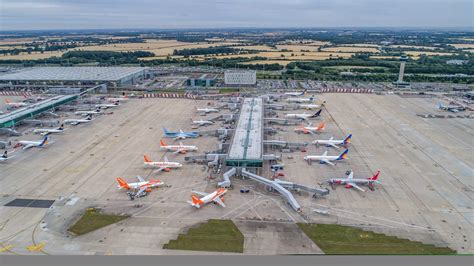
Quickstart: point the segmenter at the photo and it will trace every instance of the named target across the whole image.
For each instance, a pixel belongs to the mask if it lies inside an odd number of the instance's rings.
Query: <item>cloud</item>
[[[78,29],[123,28],[213,28],[238,27],[345,27],[349,26],[364,27],[473,27],[473,2],[468,0],[314,0],[150,0],[38,0],[0,0],[0,30],[57,29]]]

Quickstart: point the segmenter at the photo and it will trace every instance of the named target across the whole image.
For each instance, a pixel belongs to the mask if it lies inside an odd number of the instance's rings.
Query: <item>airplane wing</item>
[[[333,166],[335,166],[335,164],[328,160],[324,159],[320,160],[325,163],[329,164]]]
[[[80,122],[74,121],[70,123],[71,125],[75,126],[79,124],[80,124]]]
[[[146,182],[144,178],[138,175],[135,177],[137,178],[139,182]]]
[[[331,141],[335,138],[333,137],[331,137],[329,140],[330,141]]]
[[[340,147],[332,143],[328,143],[328,145],[333,147],[339,149]]]
[[[216,197],[213,201],[221,206],[225,208],[225,204],[224,203],[220,197]]]
[[[210,194],[207,193],[194,190],[192,190],[192,192],[202,197],[204,197]]]
[[[42,136],[45,136],[50,134],[52,132],[45,131],[47,132],[43,132],[39,134]]]
[[[164,167],[160,167],[160,168],[154,171],[153,172],[153,173],[157,173],[162,171],[166,168]]]
[[[23,147],[23,150],[25,150],[35,146],[36,145],[30,144],[26,145]]]
[[[354,183],[346,183],[349,185],[363,192],[364,192],[366,191],[359,186]]]
[[[147,188],[146,186],[142,188],[135,194],[135,197],[139,197],[142,193],[144,193]]]
[[[180,149],[178,149],[172,153],[174,155],[179,153],[183,150]]]
[[[328,150],[326,150],[323,154],[322,156],[327,156],[328,152]]]

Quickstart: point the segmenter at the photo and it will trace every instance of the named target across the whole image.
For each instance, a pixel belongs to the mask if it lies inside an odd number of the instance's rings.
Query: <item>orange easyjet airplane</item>
[[[158,172],[163,171],[168,172],[172,169],[174,168],[178,168],[182,167],[182,164],[177,162],[169,162],[166,156],[165,155],[164,160],[163,162],[157,161],[153,161],[146,155],[144,155],[144,165],[147,166],[157,167],[159,168],[155,171],[153,172]]]
[[[295,132],[307,134],[309,133],[311,134],[315,134],[316,132],[320,132],[325,129],[325,125],[324,123],[320,123],[317,127],[311,127],[311,123],[309,123],[308,126],[301,126],[294,129]]]
[[[136,176],[139,182],[132,183],[128,183],[123,179],[119,177],[116,180],[118,184],[118,189],[133,190],[138,190],[138,192],[132,195],[128,194],[130,195],[132,199],[136,197],[140,197],[143,196],[152,191],[152,188],[155,188],[163,185],[165,183],[159,180],[152,180],[146,181],[143,177],[139,176]]]
[[[183,145],[182,141],[181,143],[180,141],[179,145],[168,145],[162,140],[160,140],[160,149],[164,149],[168,151],[173,151],[173,154],[175,154],[179,153],[184,154],[188,152],[186,151],[194,151],[198,150],[198,148],[197,146],[189,145]]]
[[[218,188],[217,190],[211,193],[210,194],[193,190],[193,194],[194,193],[202,197],[200,198],[196,197],[198,196],[193,195],[191,196],[192,200],[187,202],[192,206],[196,208],[199,208],[204,205],[208,203],[213,202],[218,204],[223,207],[225,207],[224,200],[225,199],[221,197],[229,190],[222,188]]]

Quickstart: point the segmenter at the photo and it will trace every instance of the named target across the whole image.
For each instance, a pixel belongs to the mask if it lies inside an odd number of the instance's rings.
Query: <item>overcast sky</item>
[[[236,27],[389,27],[473,27],[474,0],[0,0],[0,30],[68,29],[154,28],[213,28]]]

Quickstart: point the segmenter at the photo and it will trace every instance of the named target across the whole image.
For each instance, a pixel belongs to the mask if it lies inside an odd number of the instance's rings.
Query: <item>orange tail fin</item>
[[[168,145],[162,140],[160,140],[160,146],[163,146],[161,147],[166,146]]]
[[[324,130],[325,128],[325,124],[324,123],[320,123],[319,127],[318,125],[319,130]]]
[[[130,189],[130,188],[127,182],[122,179],[123,178],[117,177],[119,178],[116,178],[117,183],[118,183],[120,188],[129,189]]]
[[[197,197],[193,195],[192,196],[192,200],[193,204],[198,205],[200,205],[204,203],[204,202]]]
[[[144,157],[144,162],[152,162],[149,157],[145,154]]]

